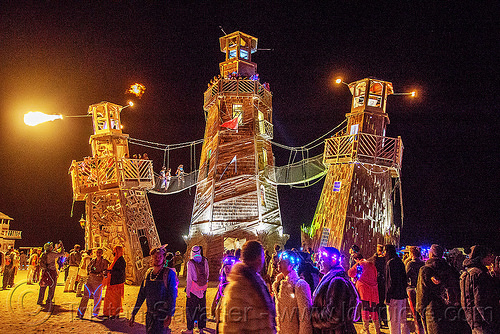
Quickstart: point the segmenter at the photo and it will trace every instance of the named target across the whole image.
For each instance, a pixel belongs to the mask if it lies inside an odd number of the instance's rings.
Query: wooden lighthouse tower
[[[401,138],[390,138],[385,136],[386,126],[390,122],[386,110],[387,96],[394,93],[391,82],[367,78],[348,84],[352,97],[351,112],[346,114],[348,126],[325,142],[324,162],[328,167],[328,172],[310,231],[313,246],[316,250],[319,246],[334,246],[346,255],[353,244],[360,246],[363,255],[375,253],[377,243],[399,243],[399,228],[393,221],[394,189],[399,183],[403,146]]]
[[[152,161],[139,159],[129,159],[128,135],[121,132],[120,112],[124,107],[107,102],[102,102],[89,106],[88,113],[92,116],[94,132],[90,139],[92,150],[92,157],[87,157],[82,161],[73,161],[70,169],[72,180],[74,200],[86,200],[85,249],[101,248],[105,249],[105,254],[112,258],[112,248],[117,245],[124,246],[124,257],[127,263],[126,272],[127,284],[140,284],[149,265],[149,250],[160,245],[160,242],[146,193],[147,189],[153,188],[154,184]]]
[[[257,65],[250,58],[257,49],[257,38],[238,31],[220,38],[220,49],[225,55],[225,61],[220,64],[220,75],[213,79],[204,95],[204,107],[206,119],[206,125],[197,186],[188,240],[188,251],[195,244],[204,245],[205,253],[211,264],[211,268],[218,268],[224,249],[238,249],[245,240],[260,239],[267,248],[276,243],[283,245],[288,237],[283,234],[277,188],[266,180],[263,175],[266,166],[274,166],[274,158],[270,141],[273,137],[272,114],[272,96],[268,84],[260,82],[257,72]]]

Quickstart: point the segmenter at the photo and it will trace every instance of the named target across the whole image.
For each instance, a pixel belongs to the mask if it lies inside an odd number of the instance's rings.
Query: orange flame
[[[34,112],[28,112],[28,113],[24,115],[24,123],[29,126],[35,126],[41,123],[47,122],[49,121],[53,121],[57,119],[61,119],[64,117],[61,115],[48,115],[38,111]]]
[[[134,94],[136,97],[140,98],[144,94],[146,87],[143,85],[139,83],[134,83],[136,84],[131,85],[127,92],[128,93]]]

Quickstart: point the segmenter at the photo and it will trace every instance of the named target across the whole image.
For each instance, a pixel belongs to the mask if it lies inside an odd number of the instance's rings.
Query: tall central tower
[[[206,124],[197,186],[188,240],[188,250],[195,244],[208,245],[205,253],[214,269],[220,267],[220,259],[225,249],[238,249],[244,240],[259,239],[269,248],[274,242],[283,245],[287,239],[283,234],[277,188],[266,180],[263,175],[266,166],[274,166],[274,158],[270,141],[273,137],[272,114],[272,96],[267,83],[261,84],[257,72],[257,64],[251,61],[251,56],[257,49],[257,38],[238,31],[220,38],[220,49],[225,55],[225,61],[220,64],[220,75],[212,81],[204,95],[204,105]]]

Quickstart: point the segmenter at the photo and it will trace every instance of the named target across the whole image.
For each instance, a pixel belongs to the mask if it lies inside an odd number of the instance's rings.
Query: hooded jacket
[[[466,259],[463,264],[466,270],[462,275],[460,280],[461,296],[461,305],[465,312],[466,318],[469,325],[472,329],[481,329],[486,333],[500,333],[500,280],[490,275],[487,269],[482,263],[480,257],[474,257],[474,251],[470,259]]]
[[[356,333],[353,322],[353,318],[354,314],[353,310],[357,305],[357,294],[344,269],[340,266],[336,266],[329,271],[322,279],[316,288],[313,294],[313,305],[311,311],[312,324],[314,328],[312,333],[331,334],[347,334]]]

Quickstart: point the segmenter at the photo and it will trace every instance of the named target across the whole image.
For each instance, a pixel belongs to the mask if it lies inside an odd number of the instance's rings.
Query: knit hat
[[[488,247],[481,245],[476,245],[471,247],[471,251],[470,258],[471,260],[477,258],[482,260],[484,258],[491,254],[493,252]]]

